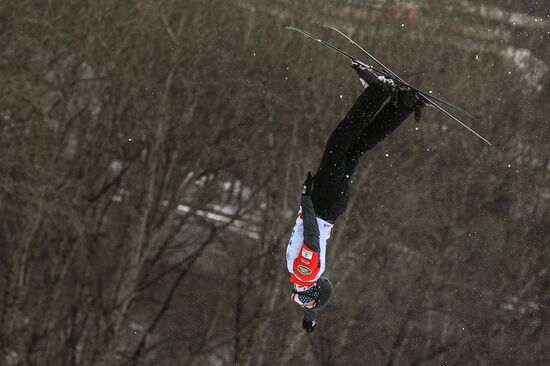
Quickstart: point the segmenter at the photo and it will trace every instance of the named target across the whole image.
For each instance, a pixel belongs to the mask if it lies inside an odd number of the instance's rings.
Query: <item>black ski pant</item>
[[[385,104],[390,94],[386,87],[378,85],[371,85],[365,89],[345,117],[332,133],[328,140],[318,169],[315,175],[312,193],[312,199],[317,216],[329,222],[333,222],[345,211],[349,198],[349,182],[358,164],[359,158],[367,151],[373,148],[399,126],[413,111],[412,106],[400,102],[399,93],[397,106],[392,101]]]

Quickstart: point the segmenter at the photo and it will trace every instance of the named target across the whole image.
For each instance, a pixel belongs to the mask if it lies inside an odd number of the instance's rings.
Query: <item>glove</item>
[[[313,186],[313,178],[311,174],[312,173],[308,171],[305,182],[303,183],[302,192],[303,195],[310,196]]]
[[[290,299],[302,307],[306,307],[304,305],[314,300],[316,301],[319,298],[320,294],[316,284],[315,284],[304,290],[300,291],[296,290],[296,284]]]
[[[304,319],[302,323],[302,328],[308,333],[312,333],[314,330],[316,325],[316,321],[314,320],[311,322],[309,322]]]

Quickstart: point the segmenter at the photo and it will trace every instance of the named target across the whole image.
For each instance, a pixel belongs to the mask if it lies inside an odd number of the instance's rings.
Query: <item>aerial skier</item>
[[[414,91],[401,87],[391,79],[376,75],[358,63],[352,63],[363,84],[367,86],[344,118],[337,126],[328,139],[318,170],[314,176],[308,173],[302,188],[301,207],[286,250],[287,266],[293,288],[291,300],[305,310],[302,326],[307,332],[312,332],[316,325],[316,312],[324,308],[331,300],[333,289],[329,280],[322,275],[326,266],[327,242],[334,224],[339,216],[345,211],[349,197],[349,183],[362,155],[373,148],[396,129],[413,112],[419,117],[420,111],[425,105]]]
[[[316,324],[316,311],[325,307],[331,299],[333,290],[330,281],[322,275],[326,266],[326,246],[333,226],[337,218],[345,211],[349,197],[349,183],[361,156],[388,136],[413,112],[416,120],[420,120],[422,107],[429,106],[439,111],[461,125],[488,145],[493,146],[489,141],[444,108],[451,108],[472,119],[477,118],[464,110],[444,100],[410,85],[348,36],[333,26],[323,26],[338,33],[359,49],[375,63],[375,68],[366,64],[331,44],[308,32],[298,28],[289,26],[284,28],[298,32],[318,42],[350,60],[362,83],[367,86],[348,113],[329,137],[318,170],[313,178],[309,172],[302,187],[301,206],[286,252],[287,266],[293,288],[292,300],[304,309],[304,318],[301,326],[308,332],[312,332]]]

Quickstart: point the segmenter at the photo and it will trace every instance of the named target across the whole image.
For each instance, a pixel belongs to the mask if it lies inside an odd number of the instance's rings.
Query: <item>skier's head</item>
[[[304,291],[295,291],[291,298],[295,302],[302,307],[306,307],[311,309],[320,310],[324,308],[330,301],[332,297],[333,291],[333,287],[330,281],[325,277],[321,276],[313,286]]]
[[[317,282],[317,286],[319,290],[319,296],[316,302],[315,309],[320,310],[327,306],[331,300],[333,295],[333,287],[331,282],[325,277],[321,276]]]

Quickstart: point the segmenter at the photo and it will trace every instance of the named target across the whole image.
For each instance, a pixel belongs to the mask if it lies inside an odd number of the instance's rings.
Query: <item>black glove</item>
[[[314,331],[316,325],[316,321],[314,320],[311,322],[309,322],[304,319],[302,323],[302,328],[308,333],[310,333]]]
[[[311,174],[312,173],[308,171],[305,182],[303,184],[302,190],[302,194],[305,195],[310,196],[313,186],[313,178]]]

